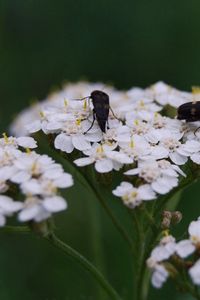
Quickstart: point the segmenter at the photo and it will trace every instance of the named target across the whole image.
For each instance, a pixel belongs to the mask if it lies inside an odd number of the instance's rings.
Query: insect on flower
[[[87,133],[93,126],[95,119],[96,119],[101,130],[105,133],[106,131],[106,124],[108,129],[108,123],[109,109],[110,109],[114,117],[117,118],[114,113],[109,103],[109,97],[105,92],[98,90],[93,90],[95,91],[91,92],[90,96],[85,97],[80,99],[75,99],[73,100],[78,100],[91,99],[93,104],[93,120],[91,125],[87,130],[85,133]]]
[[[196,101],[198,102],[189,102],[185,103],[178,107],[177,114],[177,119],[181,120],[185,120],[187,122],[191,122],[200,121],[200,101]]]
[[[177,114],[177,119],[181,120],[185,120],[187,122],[191,122],[200,121],[200,103],[199,99],[200,91],[200,87],[198,86],[193,86],[192,89],[192,93],[194,98],[192,102],[189,102],[185,103],[178,107]]]

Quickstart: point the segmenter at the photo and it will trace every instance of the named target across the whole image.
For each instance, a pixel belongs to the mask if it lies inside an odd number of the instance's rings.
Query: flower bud
[[[165,230],[165,229],[169,229],[170,228],[171,220],[170,219],[165,217],[165,219],[164,217],[161,223],[161,228]]]
[[[48,236],[51,231],[52,233],[52,229],[54,225],[53,226],[53,222],[52,219],[48,219],[50,220],[46,220],[39,222],[30,221],[29,224],[29,225],[33,232],[34,232],[39,235],[44,237]]]
[[[178,224],[182,219],[182,213],[179,211],[174,211],[176,212],[172,212],[172,223],[174,224]]]
[[[165,218],[169,219],[170,221],[172,217],[172,213],[170,211],[164,210],[162,213],[162,217]]]

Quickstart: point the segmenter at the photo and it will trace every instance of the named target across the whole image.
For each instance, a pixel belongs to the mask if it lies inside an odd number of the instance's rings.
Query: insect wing
[[[103,93],[96,93],[93,95],[91,95],[92,97],[94,109],[94,112],[98,123],[102,131],[105,132],[106,123],[108,119],[109,111],[109,97],[107,94]]]

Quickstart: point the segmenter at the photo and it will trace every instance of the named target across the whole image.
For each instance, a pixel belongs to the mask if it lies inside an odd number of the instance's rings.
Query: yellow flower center
[[[87,100],[85,98],[83,105],[83,109],[86,110],[87,108]]]
[[[37,164],[35,161],[32,165],[31,170],[32,175],[33,174],[37,174]]]
[[[32,153],[31,152],[30,148],[26,148],[26,153],[28,154]]]
[[[138,119],[134,120],[134,125],[138,126],[139,125],[139,121],[137,120]]]
[[[200,94],[200,86],[192,86],[192,94],[196,95],[194,94]]]
[[[135,146],[135,144],[133,138],[131,138],[131,140],[129,144],[130,148],[134,148]]]
[[[169,229],[165,229],[167,230],[162,231],[163,236],[167,237],[168,235],[169,237]]]
[[[40,111],[39,114],[41,118],[44,118],[45,116],[44,112],[42,111]]]
[[[64,107],[66,108],[68,104],[68,103],[67,99],[64,99]]]
[[[96,152],[100,154],[104,152],[103,147],[101,144],[97,149]]]
[[[140,107],[144,107],[145,105],[143,100],[142,99],[139,103],[139,105]]]
[[[7,145],[9,142],[9,141],[8,137],[6,133],[4,133],[2,134],[5,142]]]
[[[77,119],[76,120],[76,124],[78,127],[81,123],[81,118]]]
[[[159,115],[156,111],[154,114],[154,118],[158,118]]]
[[[134,192],[131,192],[131,197],[135,198],[137,196],[137,192],[136,191],[132,191]]]

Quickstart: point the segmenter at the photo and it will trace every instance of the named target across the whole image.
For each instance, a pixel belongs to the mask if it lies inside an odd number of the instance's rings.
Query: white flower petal
[[[151,187],[152,185],[153,190],[160,194],[165,194],[167,193],[174,187],[178,184],[178,182],[177,178],[173,178],[172,176],[171,180],[168,176],[168,178],[158,178],[156,181],[152,182]]]
[[[189,274],[194,284],[199,285],[200,285],[200,259],[198,259],[196,263],[189,269]]]
[[[0,195],[0,208],[6,213],[12,213],[17,211],[21,209],[23,204],[21,202],[13,201],[13,199],[9,197],[4,195]]]
[[[83,157],[85,158],[81,158],[74,160],[74,162],[75,164],[80,167],[85,166],[91,164],[95,161],[92,157]]]
[[[39,181],[35,179],[32,179],[22,183],[21,187],[24,194],[31,194],[35,195],[38,194],[38,195],[42,193],[42,189],[41,185]]]
[[[60,129],[62,128],[62,123],[60,122],[54,121],[49,122],[46,126],[46,130],[48,130],[50,132],[55,132]]]
[[[190,240],[183,240],[179,242],[176,245],[176,253],[182,258],[184,258],[188,256],[194,252],[195,251],[195,247]]]
[[[16,170],[17,169],[13,166],[3,166],[5,167],[1,167],[0,170],[0,181],[4,181],[9,179],[15,174]]]
[[[115,160],[121,163],[125,164],[129,164],[133,163],[133,159],[131,158],[127,155],[123,153],[115,151],[106,151],[106,156],[111,159],[114,160]]]
[[[192,221],[189,226],[188,231],[191,237],[194,237],[195,240],[200,241],[200,220],[196,220],[198,221]]]
[[[181,168],[176,165],[172,165],[172,168],[178,173],[184,177],[186,177],[186,174],[180,169]]]
[[[199,164],[200,164],[200,153],[196,153],[192,155],[191,154],[190,158],[194,163]]]
[[[133,185],[131,183],[127,182],[121,182],[121,184],[120,185],[116,187],[116,189],[111,192],[116,196],[121,197],[125,194],[133,189]]]
[[[91,146],[90,142],[88,142],[83,134],[78,135],[77,133],[77,135],[73,135],[72,138],[72,142],[75,148],[81,151],[83,151],[91,148]]]
[[[113,164],[111,160],[107,159],[104,159],[96,161],[95,166],[96,171],[100,173],[106,173],[112,171],[113,167]]]
[[[4,215],[2,214],[0,214],[0,227],[3,227],[6,223],[6,219]]]
[[[18,215],[18,217],[19,221],[24,222],[34,219],[40,212],[41,208],[42,207],[38,204],[32,204],[34,205],[29,205],[28,207],[23,209]]]
[[[55,180],[54,181],[55,186],[60,188],[64,188],[71,187],[73,184],[73,179],[71,175],[66,173],[63,174],[58,178]]]
[[[41,207],[40,211],[38,213],[34,218],[34,221],[39,222],[40,222],[50,217],[51,215],[52,214]]]
[[[147,184],[139,186],[138,191],[141,199],[144,200],[152,200],[156,198],[156,194],[155,193],[149,184]]]
[[[177,164],[178,165],[182,165],[186,163],[188,159],[186,156],[180,155],[180,154],[176,152],[173,152],[169,154],[169,156],[173,163]]]
[[[29,133],[33,133],[37,132],[41,130],[41,121],[39,120],[35,120],[35,121],[31,123],[26,125],[25,127]]]
[[[102,132],[100,131],[98,131],[94,133],[91,133],[90,131],[86,134],[85,135],[85,140],[86,140],[90,142],[97,142],[101,141],[102,137]]]
[[[31,176],[28,172],[24,171],[19,171],[21,172],[17,172],[14,176],[12,176],[10,180],[15,183],[22,183],[30,179]]]
[[[169,274],[166,269],[162,265],[158,265],[156,268],[156,269],[153,273],[151,281],[153,286],[156,288],[161,288],[163,284],[167,279],[169,275]]]
[[[156,146],[152,147],[151,155],[153,159],[160,159],[167,158],[169,154],[169,151],[165,148],[161,146]]]
[[[133,168],[135,169],[131,169],[123,173],[126,175],[137,175],[139,173],[140,169],[138,168]]]
[[[37,147],[37,142],[31,137],[18,137],[17,140],[18,145],[25,148],[29,148],[32,149]]]
[[[60,149],[62,151],[67,153],[71,153],[73,151],[74,147],[72,143],[72,139],[71,136],[67,136],[66,134],[62,133],[58,135],[57,136],[54,141],[54,145],[56,149]]]
[[[65,200],[63,200],[65,199],[59,196],[55,196],[53,197],[49,197],[44,199],[42,204],[43,204],[44,207],[47,211],[52,212],[56,212],[64,210],[67,208],[67,204]]]

